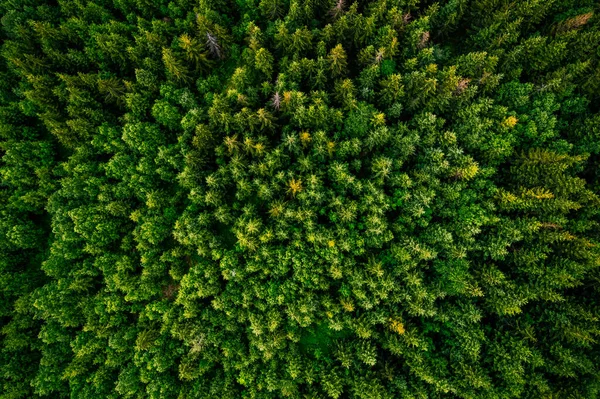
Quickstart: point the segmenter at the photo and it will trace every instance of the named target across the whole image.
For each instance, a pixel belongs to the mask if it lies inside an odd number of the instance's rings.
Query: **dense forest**
[[[41,398],[106,399],[265,399],[270,398],[339,399],[595,399],[600,395],[600,4],[591,0],[0,0],[0,399]]]

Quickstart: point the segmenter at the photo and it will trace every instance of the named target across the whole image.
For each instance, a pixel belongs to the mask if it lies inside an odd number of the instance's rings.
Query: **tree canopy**
[[[600,398],[600,10],[595,0],[93,0],[0,0],[0,398],[249,399],[421,399]]]

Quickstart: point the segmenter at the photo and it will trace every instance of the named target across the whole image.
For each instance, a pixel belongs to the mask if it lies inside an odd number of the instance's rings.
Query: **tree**
[[[596,398],[600,395],[599,260],[599,171],[600,135],[598,107],[600,29],[596,2],[567,0],[518,2],[450,0],[439,1],[203,0],[196,2],[33,2],[17,0],[0,3],[0,326],[0,399],[35,398],[449,398]]]

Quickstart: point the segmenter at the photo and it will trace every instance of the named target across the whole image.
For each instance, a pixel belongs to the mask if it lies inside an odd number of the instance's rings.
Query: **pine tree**
[[[76,2],[37,4],[16,0],[0,4],[0,263],[0,398],[299,398],[595,398],[599,396],[598,259],[599,188],[598,161],[599,18],[594,1],[517,2],[446,0],[439,2],[391,1],[203,0],[194,4],[139,2]]]

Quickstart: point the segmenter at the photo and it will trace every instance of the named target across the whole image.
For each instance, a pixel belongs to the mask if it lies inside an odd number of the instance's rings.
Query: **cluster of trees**
[[[480,399],[600,397],[600,12],[595,0],[235,0],[56,0],[0,0],[0,327],[0,398],[226,398]]]

